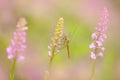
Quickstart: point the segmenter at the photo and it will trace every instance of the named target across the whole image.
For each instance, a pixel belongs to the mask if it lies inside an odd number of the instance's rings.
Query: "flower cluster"
[[[26,18],[20,18],[17,24],[16,29],[16,30],[13,34],[13,39],[12,37],[11,42],[7,49],[8,57],[8,59],[12,59],[16,57],[17,55],[18,60],[23,60],[24,58],[22,54],[26,48],[26,44],[25,46],[26,40],[26,32],[25,31],[29,28],[25,26],[27,23],[25,19]]]
[[[106,31],[108,27],[107,26],[108,20],[108,16],[109,16],[107,8],[105,7],[101,17],[100,20],[99,24],[98,22],[98,27],[96,27],[96,32],[93,33],[92,36],[93,41],[89,47],[90,47],[91,51],[91,58],[95,60],[97,57],[102,57],[103,55],[103,53],[105,49],[103,45],[104,39],[108,37],[107,36],[104,32]]]
[[[59,19],[56,29],[54,33],[54,36],[51,38],[52,42],[53,43],[48,46],[49,51],[48,52],[48,56],[52,57],[50,56],[52,56],[52,52],[54,49],[54,52],[59,52],[59,51],[61,47],[61,40],[62,42],[61,38],[63,34],[63,23],[64,19],[63,18],[59,18]]]

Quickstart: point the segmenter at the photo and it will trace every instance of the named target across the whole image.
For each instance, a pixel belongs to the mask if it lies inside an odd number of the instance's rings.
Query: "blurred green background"
[[[52,66],[50,80],[89,80],[91,72],[91,64],[92,62],[90,58],[90,51],[89,46],[92,41],[91,36],[91,35],[94,31],[102,11],[104,6],[108,7],[109,13],[109,22],[108,27],[109,27],[107,32],[108,38],[105,40],[104,45],[106,49],[103,58],[99,58],[96,65],[95,76],[95,80],[120,80],[120,56],[119,52],[120,44],[120,30],[119,24],[120,22],[120,0],[0,0],[0,80],[9,80],[9,75],[11,70],[12,62],[13,61],[8,60],[7,57],[6,49],[10,43],[10,39],[12,38],[12,35],[15,30],[17,21],[21,17],[25,17],[28,23],[27,38],[27,49],[24,55],[25,56],[25,60],[21,62],[18,62],[17,65],[15,75],[15,80],[44,80],[44,76],[49,60],[48,53],[48,49],[47,47],[51,42],[50,38],[54,35],[53,34],[55,27],[59,18],[62,17],[64,18],[64,32],[69,36],[70,42],[71,59],[69,61],[67,58],[67,53],[66,48],[63,49],[60,54],[56,55]]]

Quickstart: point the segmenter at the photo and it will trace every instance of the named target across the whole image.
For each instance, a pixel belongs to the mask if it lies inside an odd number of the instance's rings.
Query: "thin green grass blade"
[[[16,66],[17,58],[16,56],[14,59],[14,61],[12,67],[12,69],[10,75],[10,80],[14,80],[14,75]]]

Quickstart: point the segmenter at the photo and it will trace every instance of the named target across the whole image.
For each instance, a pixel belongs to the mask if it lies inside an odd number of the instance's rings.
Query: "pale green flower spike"
[[[61,47],[62,39],[61,39],[63,35],[63,25],[64,21],[63,23],[64,19],[63,18],[59,18],[57,25],[55,30],[54,35],[52,38],[52,42],[48,47],[49,51],[48,52],[48,56],[50,57],[50,61],[48,65],[48,69],[45,74],[45,80],[48,80],[49,79],[51,66],[55,55],[55,53],[59,52]]]

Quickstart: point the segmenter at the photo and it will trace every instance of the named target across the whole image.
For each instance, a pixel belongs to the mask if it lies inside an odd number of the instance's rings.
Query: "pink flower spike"
[[[106,7],[104,7],[103,10],[102,14],[100,18],[100,22],[99,20],[98,25],[96,28],[96,30],[92,35],[92,39],[94,39],[92,43],[89,45],[91,46],[89,46],[92,52],[91,53],[91,57],[92,59],[96,59],[97,56],[101,56],[102,58],[103,54],[104,50],[105,50],[103,44],[105,38],[106,40],[107,36],[105,33],[105,31],[109,28],[107,27],[108,19],[108,15],[109,17],[108,11]],[[96,33],[98,34],[95,34]],[[93,53],[94,52],[96,53]]]
[[[17,24],[15,32],[13,32],[13,39],[12,37],[11,42],[7,49],[6,48],[8,55],[8,59],[13,59],[16,55],[17,53],[18,56],[16,57],[19,58],[22,60],[23,60],[23,56],[22,56],[18,55],[20,54],[24,52],[26,48],[26,43],[25,45],[26,39],[26,34],[25,30],[29,29],[25,26],[27,23],[25,19],[26,18],[20,18]]]

